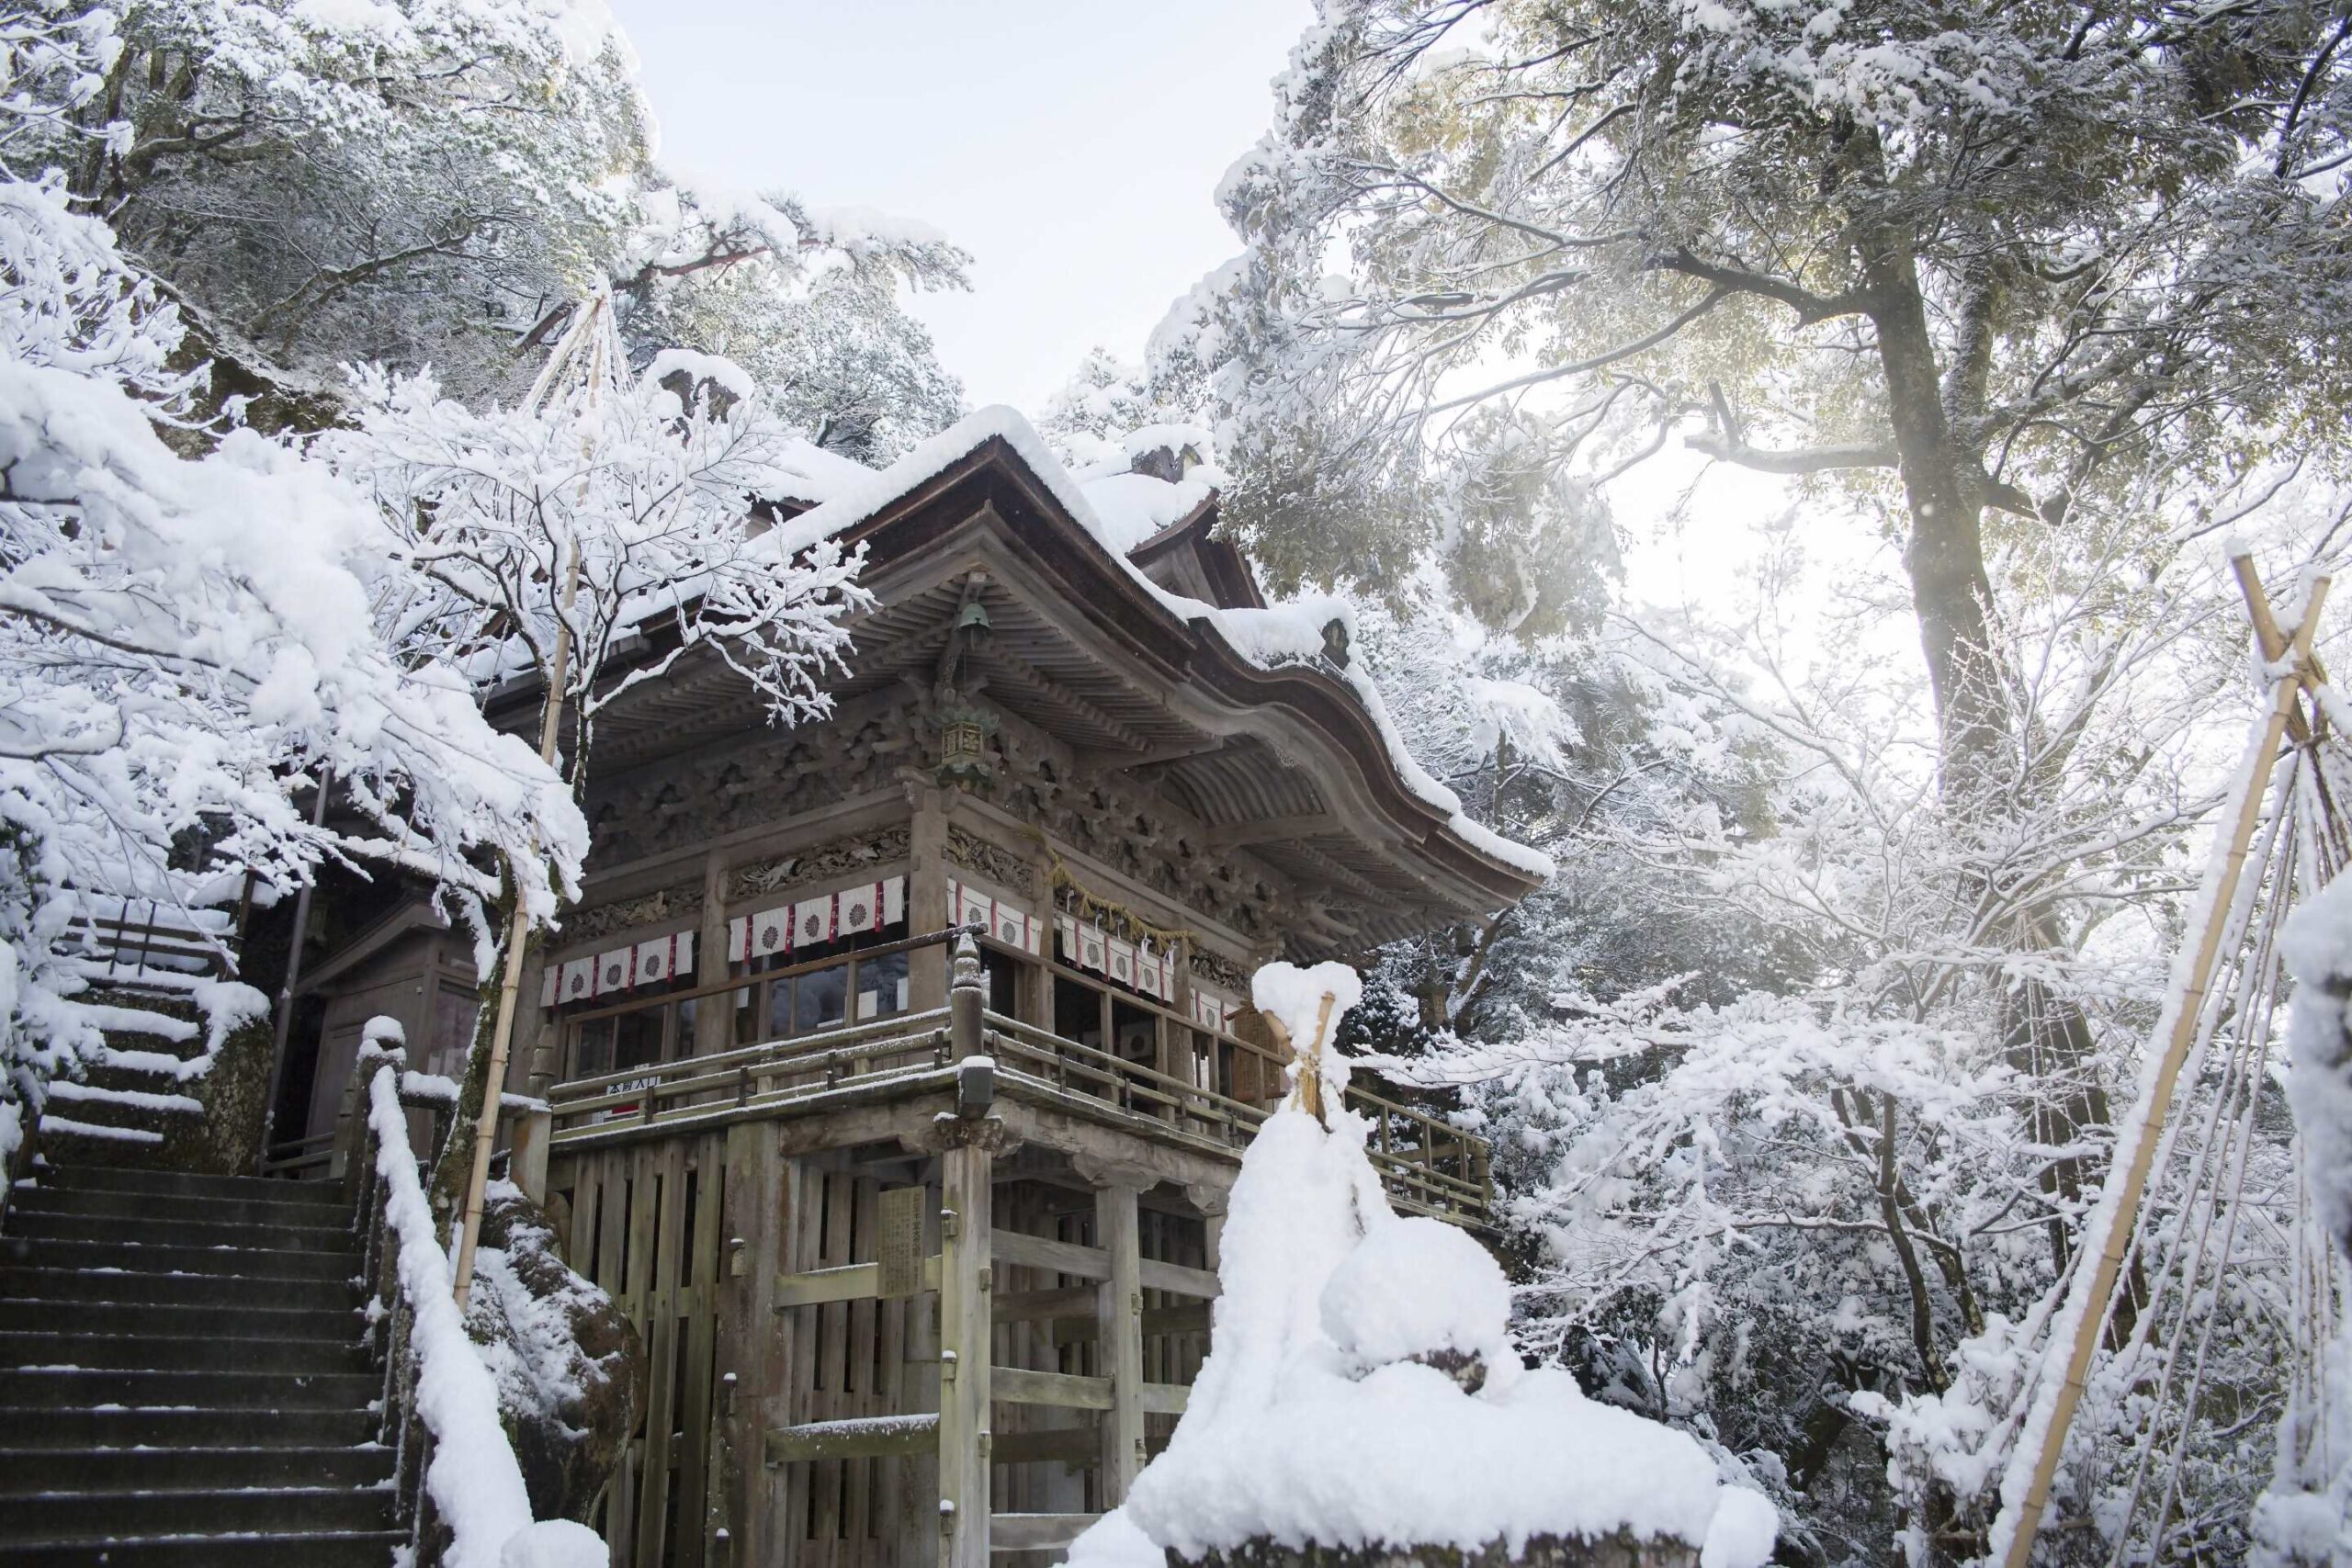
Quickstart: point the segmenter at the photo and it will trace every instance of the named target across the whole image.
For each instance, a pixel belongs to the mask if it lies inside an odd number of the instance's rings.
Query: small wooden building
[[[1015,415],[980,413],[883,473],[812,462],[805,493],[772,499],[787,514],[824,505],[875,593],[829,722],[777,730],[720,661],[686,662],[605,711],[596,731],[588,807],[595,845],[584,900],[532,964],[512,1084],[552,1104],[548,1186],[575,1267],[612,1291],[645,1334],[652,1372],[644,1429],[598,1518],[621,1565],[986,1563],[1057,1547],[1111,1505],[1172,1425],[1205,1346],[1221,1212],[1243,1145],[1282,1087],[1281,1058],[1247,1003],[1252,968],[1272,958],[1350,957],[1431,924],[1490,915],[1534,885],[1529,857],[1470,828],[1394,747],[1347,663],[1346,634],[1265,606],[1242,557],[1214,535],[1215,497],[1165,452],[1084,483],[1048,459]],[[1364,1095],[1381,1168],[1401,1207],[1477,1223],[1487,1198],[1484,1147],[1417,1111]],[[325,972],[348,987],[394,986],[400,951],[446,966],[445,940],[420,929]],[[954,933],[970,932],[965,987],[950,1008]]]

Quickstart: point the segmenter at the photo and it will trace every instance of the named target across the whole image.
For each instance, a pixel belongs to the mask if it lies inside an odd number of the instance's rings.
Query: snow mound
[[[1332,1273],[1320,1294],[1322,1328],[1351,1371],[1368,1371],[1390,1364],[1446,1355],[1476,1359],[1484,1365],[1487,1387],[1498,1390],[1520,1370],[1506,1331],[1511,1301],[1507,1277],[1493,1257],[1464,1230],[1433,1218],[1411,1217],[1373,1227]]]
[[[1258,1539],[1359,1550],[1385,1543],[1476,1550],[1499,1540],[1515,1552],[1537,1536],[1672,1538],[1700,1548],[1704,1568],[1758,1568],[1771,1552],[1778,1517],[1761,1495],[1725,1487],[1708,1454],[1686,1434],[1586,1397],[1565,1371],[1520,1369],[1503,1337],[1510,1296],[1499,1269],[1468,1235],[1392,1213],[1364,1151],[1368,1124],[1345,1110],[1326,1110],[1326,1125],[1303,1111],[1295,1094],[1257,1133],[1229,1199],[1210,1351],[1167,1450],[1143,1471],[1125,1503],[1072,1544],[1066,1568],[1160,1568],[1162,1548],[1190,1558]],[[1325,1044],[1360,987],[1340,966],[1268,965],[1252,987],[1259,1006],[1282,1020],[1325,1084],[1344,1081],[1344,1066]],[[1438,1367],[1406,1358],[1475,1347],[1496,1372],[1475,1394]]]

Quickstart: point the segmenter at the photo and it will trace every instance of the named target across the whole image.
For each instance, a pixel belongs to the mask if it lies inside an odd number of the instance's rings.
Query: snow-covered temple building
[[[643,1427],[596,1520],[622,1565],[987,1563],[995,1553],[1056,1549],[1110,1506],[1171,1427],[1205,1348],[1223,1206],[1244,1145],[1281,1090],[1283,1046],[1247,1004],[1252,969],[1270,959],[1349,959],[1417,930],[1489,916],[1536,885],[1542,858],[1484,832],[1407,755],[1349,652],[1347,618],[1336,604],[1267,605],[1241,554],[1215,535],[1216,498],[1175,435],[1139,440],[1126,461],[1070,474],[1014,414],[982,412],[879,473],[809,449],[796,487],[767,503],[862,548],[871,604],[826,721],[777,729],[722,660],[695,656],[605,707],[594,733],[586,896],[531,965],[510,1087],[548,1101],[544,1187],[575,1268],[610,1290],[643,1334],[651,1371]],[[322,1004],[310,1131],[329,1132],[365,1019],[399,1018],[420,1066],[450,1066],[470,1033],[474,987],[464,945],[416,908],[379,920],[305,979]],[[1484,1146],[1424,1112],[1354,1090],[1351,1102],[1376,1122],[1372,1155],[1398,1210],[1479,1224],[1488,1197]],[[536,718],[537,692],[513,691],[492,705],[519,729]],[[952,942],[976,934],[958,990]]]

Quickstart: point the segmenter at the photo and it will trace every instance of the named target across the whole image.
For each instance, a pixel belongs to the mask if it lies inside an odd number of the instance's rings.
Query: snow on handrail
[[[603,1562],[604,1545],[585,1528],[558,1521],[535,1524],[521,1468],[501,1422],[496,1383],[467,1331],[455,1300],[448,1258],[438,1242],[409,1138],[397,1054],[370,1051],[362,1066],[368,1071],[367,1128],[371,1145],[373,1182],[362,1180],[360,1200],[376,1294],[370,1319],[384,1334],[387,1381],[382,1419],[399,1455],[395,1482],[411,1533],[411,1562],[456,1568],[498,1568],[520,1536],[540,1553],[524,1560],[552,1564]]]

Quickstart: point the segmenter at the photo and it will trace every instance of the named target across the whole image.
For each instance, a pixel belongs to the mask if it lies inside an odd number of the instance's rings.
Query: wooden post
[[[908,885],[908,935],[912,936],[944,930],[950,922],[947,908],[947,818],[944,792],[935,785],[910,782],[910,868]],[[945,949],[937,945],[915,948],[909,954],[910,1005],[915,1011],[934,1009],[945,1003],[948,978]]]
[[[2232,813],[2218,826],[2216,850],[2221,862],[2196,943],[2169,1003],[2170,1025],[2150,1093],[2148,1111],[2135,1132],[2127,1161],[2109,1179],[2121,1185],[2100,1237],[2083,1237],[2085,1253],[2097,1243],[2098,1258],[2086,1291],[2078,1274],[2066,1306],[2076,1314],[2073,1345],[2005,1556],[2006,1568],[2026,1568],[2095,1352],[2104,1328],[2117,1278],[2137,1227],[2139,1209],[2181,1067],[2196,1034],[2237,886],[2280,750],[2312,669],[2310,650],[2330,581],[2324,576],[2314,581],[2303,618],[2284,651],[2292,668],[2274,684],[2271,704],[2234,784]],[[2249,565],[2240,565],[2237,571],[2257,628],[2269,617],[2268,607]]]
[[[731,868],[727,856],[715,852],[707,855],[704,868],[703,906],[696,937],[695,981],[697,986],[717,985],[728,979],[726,892]],[[698,1055],[727,1050],[733,1043],[734,997],[729,992],[705,998],[696,1009],[694,1042],[680,1043]]]
[[[940,1413],[938,1450],[940,1568],[989,1568],[991,1500],[992,1267],[992,1186],[994,1159],[1017,1145],[1001,1120],[981,1106],[967,1106],[933,1122],[928,1140],[942,1156]],[[980,1053],[982,977],[976,944],[967,936],[957,943],[950,1000],[951,1027],[957,1060]]]
[[[1101,1421],[1102,1506],[1106,1510],[1122,1503],[1145,1461],[1145,1428],[1142,1399],[1143,1362],[1138,1187],[1115,1180],[1095,1188],[1096,1245],[1109,1255],[1110,1274],[1097,1288],[1097,1317],[1102,1371],[1113,1382],[1113,1404]]]
[[[941,1395],[939,1450],[941,1568],[988,1568],[989,1556],[990,1473],[989,1457],[991,1364],[990,1285],[993,1155],[985,1138],[954,1141],[943,1151]]]
[[[786,1257],[792,1217],[786,1160],[779,1154],[775,1122],[744,1122],[727,1128],[723,1168],[725,1234],[721,1239],[716,1287],[717,1385],[714,1390],[712,1428],[720,1438],[711,1458],[714,1506],[707,1562],[721,1568],[781,1561],[786,1550],[778,1501],[785,1490],[783,1472],[764,1466],[764,1430],[785,1422],[788,1410],[785,1348],[776,1311],[775,1275]]]

